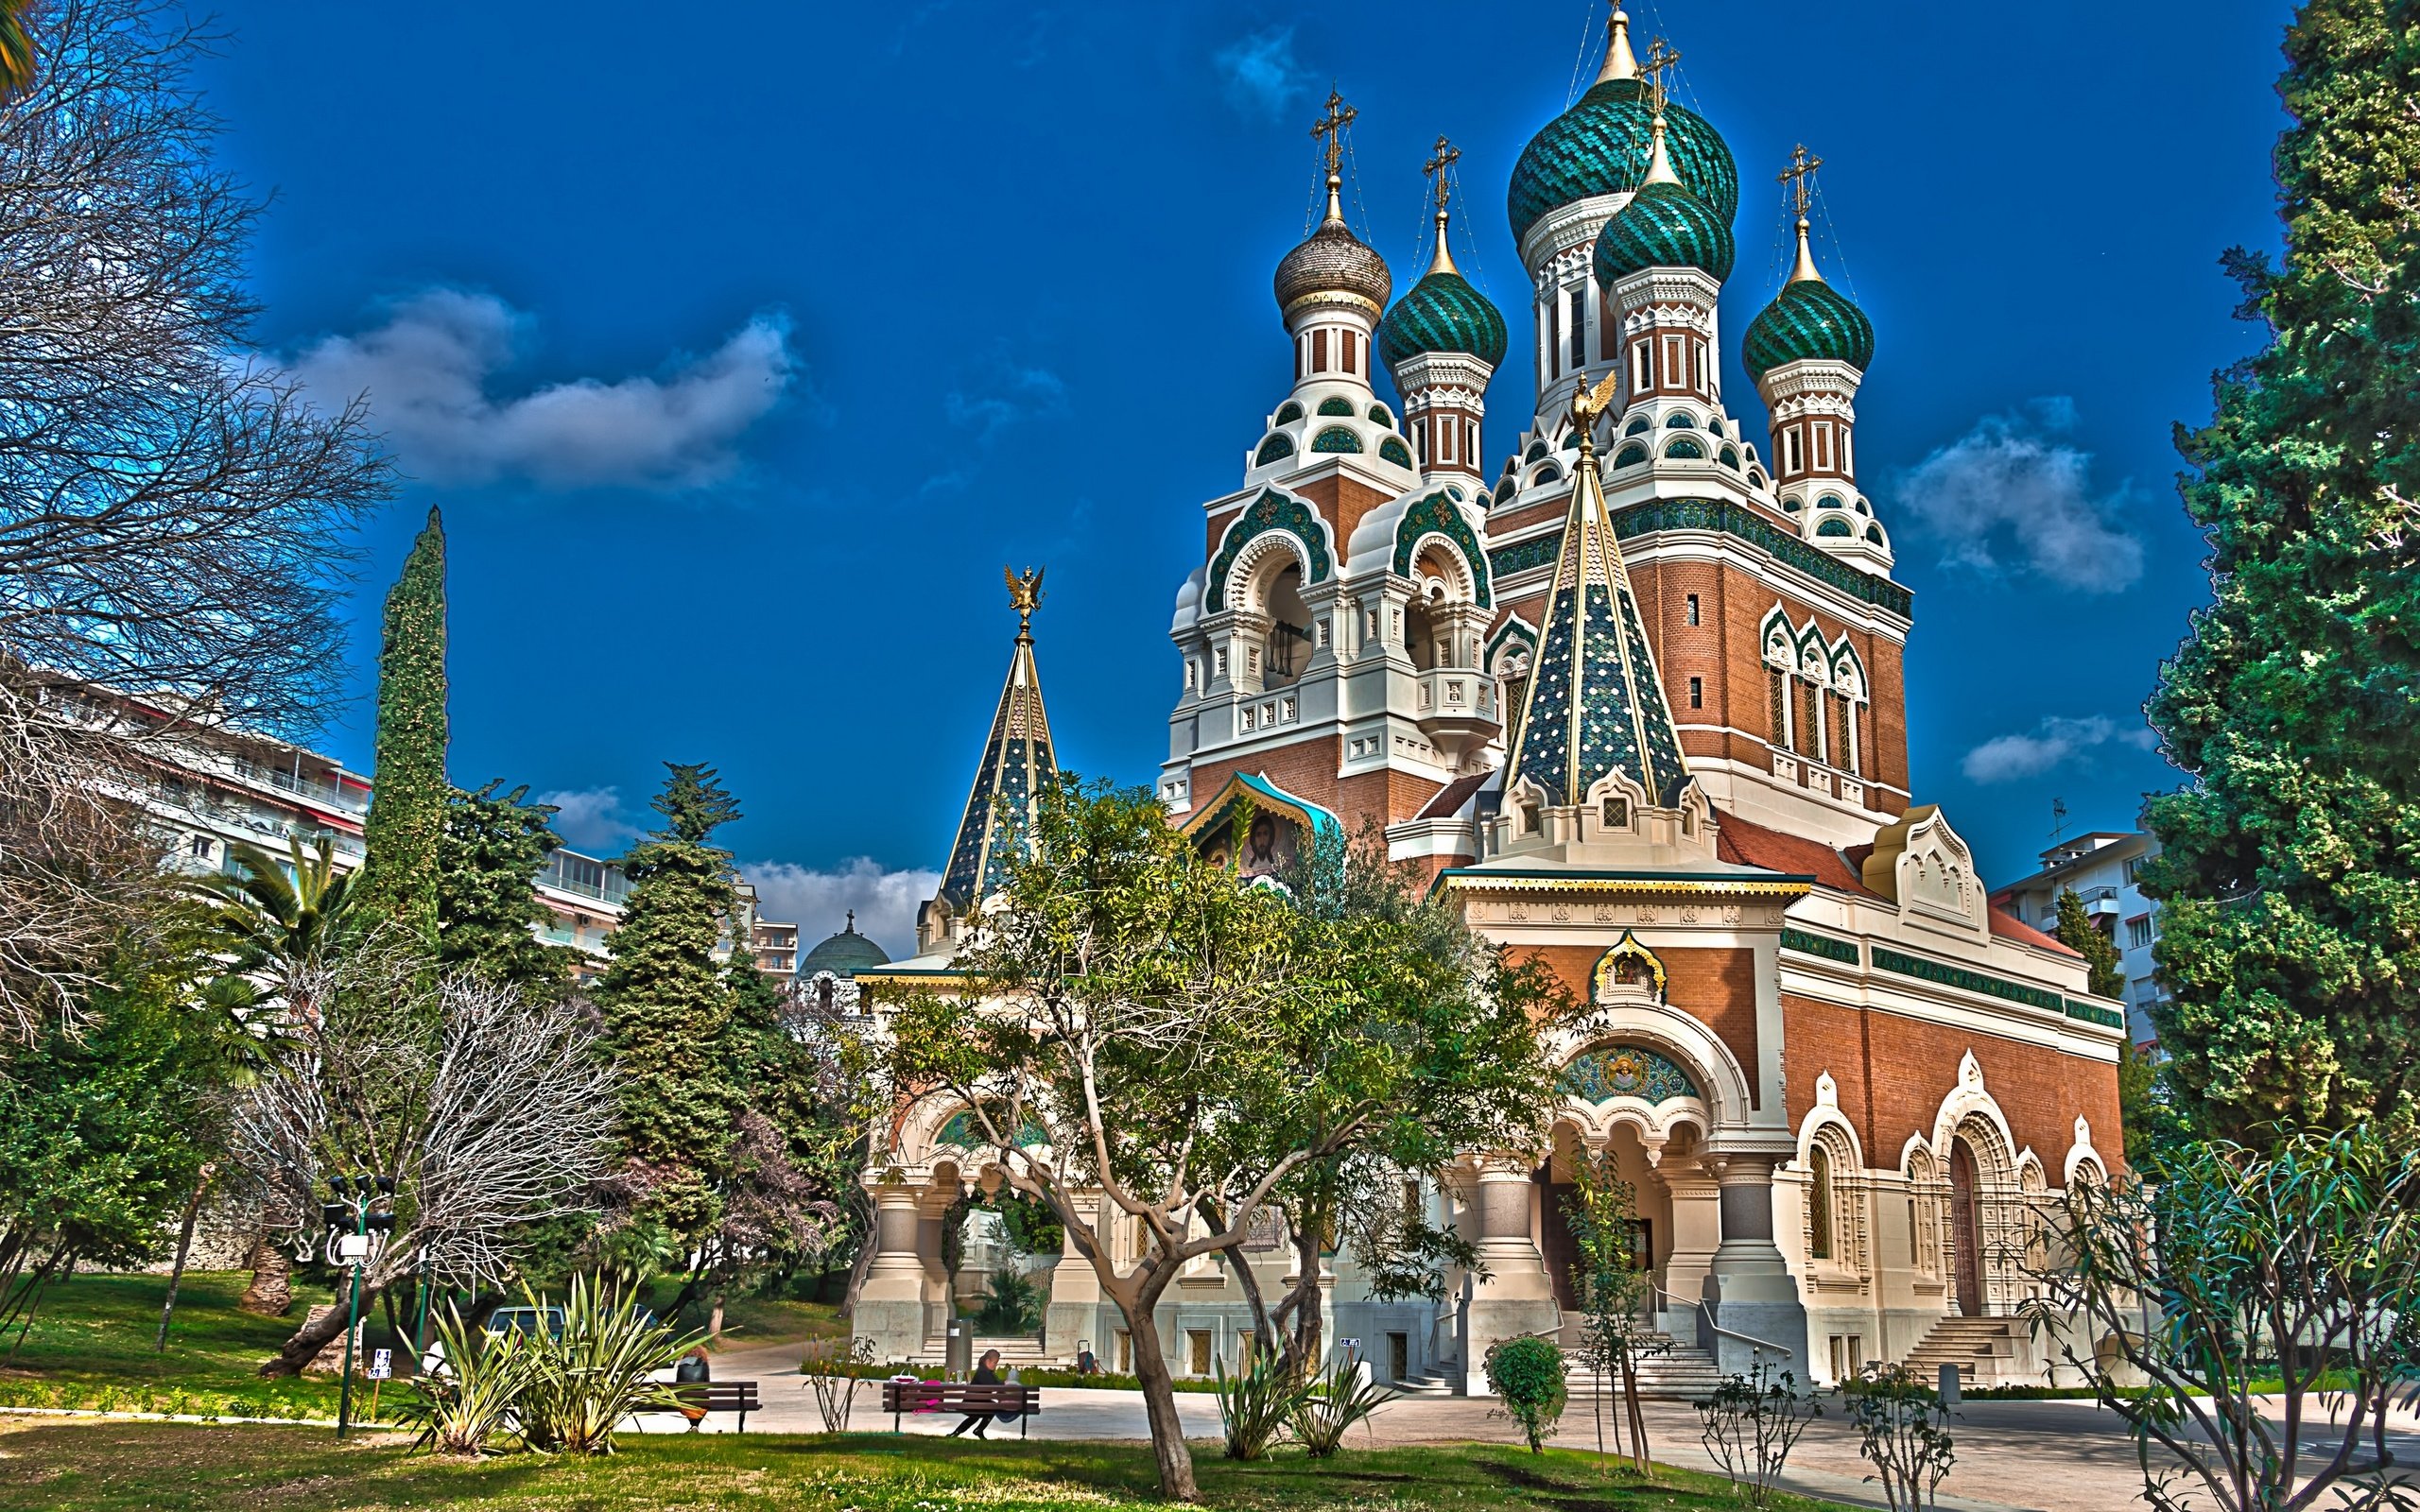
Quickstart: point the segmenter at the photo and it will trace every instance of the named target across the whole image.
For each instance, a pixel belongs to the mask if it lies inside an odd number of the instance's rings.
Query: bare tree
[[[310,995],[332,1007],[291,1026],[299,1047],[249,1091],[236,1117],[235,1156],[294,1212],[315,1215],[328,1177],[387,1177],[396,1184],[397,1225],[368,1261],[362,1282],[365,1299],[407,1274],[442,1283],[493,1286],[513,1268],[520,1238],[534,1221],[589,1210],[592,1188],[609,1167],[616,1088],[584,1011],[577,1004],[525,1001],[515,988],[465,974],[445,976],[437,986],[436,1032],[410,1007],[416,975],[407,969],[320,988]],[[262,1373],[292,1375],[343,1331],[343,1318],[333,1314],[298,1331]]]
[[[342,685],[340,598],[354,524],[389,491],[390,468],[369,442],[359,403],[329,415],[305,404],[290,379],[251,354],[243,261],[261,204],[211,162],[216,125],[189,75],[215,39],[159,0],[47,0],[27,17],[40,66],[25,92],[0,105],[0,1023],[22,1040],[52,1017],[74,1022],[96,955],[150,896],[157,858],[125,799],[164,746],[217,724],[300,735],[313,726]]]

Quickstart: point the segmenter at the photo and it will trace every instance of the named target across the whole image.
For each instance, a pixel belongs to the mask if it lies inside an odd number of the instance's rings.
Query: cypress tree
[[[2057,900],[2057,919],[2053,936],[2084,957],[2089,971],[2087,990],[2094,995],[2112,998],[2123,997],[2125,985],[2121,956],[2113,940],[2091,923],[2082,899],[2072,888],[2063,888]]]
[[[527,785],[499,795],[499,780],[475,792],[456,791],[449,805],[441,843],[439,885],[439,961],[446,967],[471,971],[547,997],[568,986],[573,950],[544,943],[535,933],[549,921],[550,911],[535,892],[535,879],[561,842],[547,825],[555,806],[527,802]]]
[[[612,958],[595,994],[622,1078],[621,1133],[626,1160],[648,1191],[647,1211],[692,1245],[711,1228],[719,1213],[716,1191],[742,1099],[731,1077],[727,1040],[735,1006],[733,984],[713,956],[737,904],[729,852],[709,843],[715,829],[740,816],[736,804],[705,765],[666,763],[669,778],[652,805],[665,821],[619,863],[633,884],[621,921],[610,939]]]
[[[364,904],[373,920],[400,919],[413,936],[434,949],[439,940],[439,884],[441,837],[453,791],[446,779],[447,716],[444,537],[438,508],[432,508],[386,602],[379,669],[372,798],[365,824]]]
[[[2170,997],[2153,1014],[2180,1108],[2204,1130],[2265,1141],[2279,1121],[2332,1125],[2369,1113],[2405,1140],[2420,1131],[2420,747],[2411,730],[2420,687],[2420,12],[2409,0],[2309,0],[2289,29],[2280,92],[2292,122],[2273,156],[2285,234],[2282,263],[2237,249],[2223,260],[2245,292],[2241,314],[2267,325],[2266,350],[2217,376],[2212,421],[2181,438],[2184,504],[2206,537],[2215,594],[2163,673],[2146,713],[2191,785],[2152,800],[2148,816],[2165,850],[2140,881],[2165,906],[2157,958]]]

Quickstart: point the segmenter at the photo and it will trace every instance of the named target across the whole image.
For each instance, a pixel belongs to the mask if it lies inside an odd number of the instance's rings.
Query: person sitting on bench
[[[970,1383],[976,1385],[997,1385],[1002,1383],[1002,1379],[996,1367],[1002,1356],[996,1349],[986,1351],[970,1378]],[[958,1436],[972,1428],[977,1438],[988,1438],[987,1429],[996,1415],[989,1410],[967,1414],[960,1424],[951,1431],[950,1436]]]

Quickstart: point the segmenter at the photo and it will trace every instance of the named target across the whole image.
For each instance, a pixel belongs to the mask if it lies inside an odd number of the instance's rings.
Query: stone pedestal
[[[1063,1243],[1061,1258],[1048,1274],[1048,1289],[1044,1335],[1046,1351],[1052,1357],[1073,1363],[1083,1341],[1090,1339],[1097,1357],[1109,1362],[1112,1351],[1105,1347],[1110,1341],[1094,1335],[1101,1317],[1102,1296],[1098,1274],[1092,1263],[1080,1253],[1071,1234]],[[1100,1227],[1098,1200],[1095,1200],[1092,1218],[1097,1233]]]
[[[1712,1321],[1730,1332],[1703,1332],[1700,1340],[1725,1373],[1745,1373],[1760,1357],[1794,1373],[1803,1384],[1811,1381],[1812,1361],[1807,1351],[1807,1321],[1798,1287],[1774,1239],[1772,1169],[1778,1158],[1767,1155],[1728,1155],[1706,1161],[1718,1181],[1721,1240],[1710,1264],[1704,1293]],[[1760,1350],[1750,1339],[1773,1348]]]
[[[1488,1394],[1483,1361],[1490,1347],[1505,1338],[1554,1330],[1562,1319],[1544,1259],[1531,1234],[1535,1186],[1527,1168],[1518,1161],[1484,1161],[1478,1171],[1478,1254],[1488,1275],[1474,1283],[1467,1307],[1466,1391],[1474,1396]]]
[[[1658,1300],[1658,1326],[1677,1338],[1694,1338],[1697,1331],[1697,1303],[1703,1297],[1722,1235],[1719,1187],[1712,1176],[1693,1163],[1659,1166],[1658,1174],[1671,1196],[1671,1238],[1661,1282],[1667,1296]]]
[[[919,1192],[907,1186],[886,1186],[875,1190],[874,1256],[852,1314],[852,1332],[872,1342],[875,1361],[885,1363],[910,1359],[922,1350],[925,1333],[926,1267],[918,1248],[921,1229]]]

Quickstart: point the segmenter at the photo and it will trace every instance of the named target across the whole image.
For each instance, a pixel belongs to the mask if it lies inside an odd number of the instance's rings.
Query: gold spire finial
[[[1823,282],[1811,257],[1808,213],[1813,199],[1813,175],[1824,161],[1810,154],[1803,143],[1793,149],[1789,167],[1778,176],[1795,214],[1796,259],[1793,270],[1786,283]]]
[[[1461,156],[1460,149],[1452,145],[1447,137],[1441,134],[1436,142],[1433,155],[1424,166],[1424,173],[1430,180],[1437,232],[1437,244],[1429,273],[1456,272],[1447,245],[1451,186],[1449,171]]]
[[[1310,134],[1316,139],[1322,139],[1328,198],[1327,220],[1342,224],[1343,218],[1340,204],[1341,169],[1343,151],[1342,133],[1357,117],[1357,110],[1344,102],[1340,93],[1332,86],[1324,113],[1311,128]]]
[[[1030,618],[1042,598],[1043,569],[1030,569],[1021,577],[1013,569],[1004,566],[1004,576],[1013,607],[1020,615],[1020,638],[1030,638]]]
[[[1620,374],[1617,369],[1607,372],[1593,389],[1583,383],[1575,388],[1570,414],[1579,440],[1582,467],[1593,470],[1595,463],[1593,431],[1595,422],[1611,407]]]
[[[1639,66],[1630,43],[1628,30],[1629,19],[1619,0],[1609,0],[1611,10],[1608,21],[1608,43],[1604,61],[1598,79],[1599,83],[1621,79],[1636,79],[1639,76]]]

